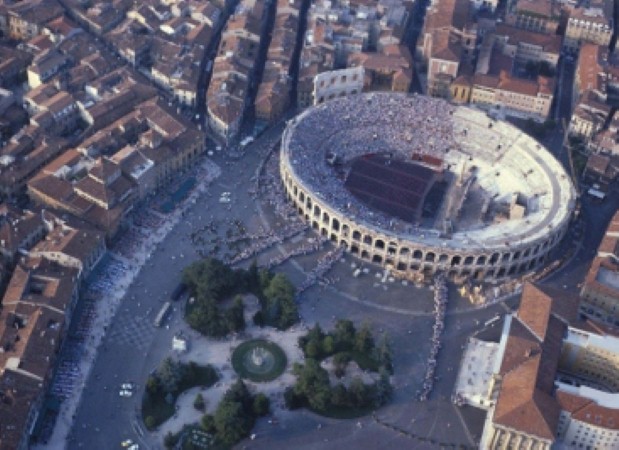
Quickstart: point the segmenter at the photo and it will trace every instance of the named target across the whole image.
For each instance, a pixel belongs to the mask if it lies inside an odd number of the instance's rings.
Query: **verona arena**
[[[402,277],[417,279],[442,271],[455,280],[473,279],[492,281],[529,273],[544,263],[549,252],[564,236],[577,199],[571,181],[558,161],[534,139],[510,124],[492,119],[484,112],[424,96],[386,93],[370,93],[335,99],[306,110],[290,121],[282,137],[280,165],[280,174],[289,200],[314,229],[362,259],[383,265]],[[427,190],[410,195],[421,195],[420,211],[427,215],[405,220],[371,206],[345,187],[356,161],[377,157],[385,170],[396,170],[392,166],[429,165],[439,175],[444,192],[442,200],[431,208],[425,208]],[[371,190],[362,194],[380,205],[381,194],[386,203],[398,202],[387,187],[385,193],[375,195]],[[377,187],[394,180],[368,180]]]

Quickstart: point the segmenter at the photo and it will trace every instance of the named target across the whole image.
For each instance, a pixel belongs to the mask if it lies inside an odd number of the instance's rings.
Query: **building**
[[[476,385],[479,404],[487,413],[479,448],[486,450],[510,448],[526,449],[581,448],[614,449],[619,444],[619,402],[617,378],[619,371],[619,337],[601,324],[588,320],[579,319],[577,312],[579,298],[564,291],[528,283],[523,288],[520,305],[516,313],[505,315],[500,341],[491,345],[494,351],[485,353],[492,359],[486,363],[492,374]],[[469,345],[461,365],[460,376],[469,376],[467,369],[481,353]],[[466,380],[458,380],[457,386],[462,386]],[[456,401],[463,397],[456,391]]]
[[[497,122],[478,110],[451,106],[443,101],[420,96],[383,93],[371,93],[335,99],[305,111],[290,122],[283,136],[280,174],[289,199],[299,213],[319,233],[343,246],[353,255],[383,265],[399,276],[414,278],[445,271],[450,278],[502,279],[535,270],[544,262],[547,254],[564,235],[575,203],[574,189],[560,164],[534,140],[506,123]],[[471,188],[473,179],[483,180],[490,179],[511,180],[504,183],[482,183],[477,194],[486,200],[476,203]],[[416,221],[416,211],[427,211],[434,225],[426,228]],[[470,229],[458,219],[465,210],[474,217],[475,229]],[[547,193],[545,205],[531,201],[540,190]],[[390,149],[390,160],[383,157],[385,147]],[[362,166],[354,169],[358,161],[369,163]],[[497,198],[510,199],[505,202],[492,202]],[[405,181],[410,177],[416,179],[415,183]]]
[[[616,213],[611,220],[587,274],[581,292],[582,301],[581,312],[599,320],[619,324],[619,267],[616,262],[619,255],[619,213]]]
[[[553,0],[510,0],[507,2],[506,23],[526,30],[550,34],[556,34],[558,28],[561,20],[561,7],[559,3]]]
[[[581,7],[575,8],[570,11],[565,32],[563,44],[567,50],[575,53],[581,44],[585,42],[602,46],[607,48],[610,44],[613,32],[613,1],[604,1],[602,7]]]
[[[332,99],[357,94],[362,92],[364,85],[364,68],[361,66],[351,68],[322,72],[314,77],[314,89],[312,95],[315,104],[319,104]]]

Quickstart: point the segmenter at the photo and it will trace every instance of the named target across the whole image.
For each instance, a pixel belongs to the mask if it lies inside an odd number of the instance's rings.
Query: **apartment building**
[[[606,47],[610,44],[613,32],[613,1],[603,1],[599,6],[593,7],[581,7],[573,8],[569,13],[563,43],[566,50],[573,52],[577,51],[581,44],[586,42]]]

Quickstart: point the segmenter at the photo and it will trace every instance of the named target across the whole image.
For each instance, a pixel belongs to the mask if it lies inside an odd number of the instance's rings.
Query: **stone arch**
[[[396,269],[399,271],[405,271],[406,269],[406,264],[403,262],[398,262]]]
[[[438,262],[441,263],[448,263],[449,259],[449,255],[445,254],[441,254],[439,257]]]
[[[298,194],[298,190],[297,186],[295,186],[293,187],[293,191],[295,198]]]
[[[363,243],[368,245],[372,245],[373,241],[371,236],[369,235],[364,235],[363,239]]]
[[[490,260],[489,259],[489,264],[493,265],[497,263],[499,261],[500,255],[498,252],[496,252],[492,254]]]
[[[322,216],[322,220],[323,224],[329,224],[330,222],[330,217],[328,213],[327,212],[323,212]]]
[[[341,225],[341,230],[343,235],[347,237],[348,237],[350,233],[350,229],[349,225],[348,225],[344,223],[344,224]],[[338,222],[338,227],[339,225],[339,220]],[[335,218],[334,220],[336,220]]]
[[[518,260],[520,257],[522,252],[519,250],[515,252],[513,256],[513,260]]]
[[[358,230],[354,230],[352,234],[352,239],[356,241],[361,241],[361,234]]]
[[[399,252],[400,256],[406,256],[410,255],[410,248],[406,247],[401,247]]]
[[[328,235],[328,230],[325,228],[321,228],[320,231],[322,236],[327,237]]]
[[[331,233],[330,238],[331,241],[336,242],[338,241],[337,236],[335,233]]]
[[[507,252],[502,254],[502,262],[508,262],[510,260],[511,254],[512,253]]]
[[[358,254],[359,252],[359,248],[358,246],[353,244],[352,246],[351,244],[350,250],[351,254]]]
[[[517,269],[517,265],[512,265],[509,270],[508,272],[508,276],[511,276],[515,274]]]
[[[378,249],[383,250],[385,249],[385,244],[383,240],[381,239],[376,239],[374,243],[374,247]]]
[[[484,255],[478,256],[476,264],[479,265],[485,265],[486,263],[486,256]]]
[[[430,251],[426,253],[425,260],[427,262],[434,262],[436,256],[434,252]]]
[[[422,251],[418,249],[413,252],[413,258],[419,260],[421,260],[423,257],[423,253]]]
[[[501,278],[505,276],[505,271],[507,270],[503,267],[501,268],[500,268],[497,274],[497,278]]]
[[[472,265],[474,261],[474,257],[472,256],[467,256],[464,261],[464,265]]]
[[[383,262],[383,259],[381,255],[374,254],[372,258],[372,262],[380,264]]]
[[[345,240],[341,239],[339,243],[339,245],[345,248],[346,249],[348,249],[348,242]],[[333,236],[335,236],[334,234]]]
[[[462,258],[460,255],[454,255],[451,260],[451,265],[452,267],[457,266],[461,264]]]
[[[319,228],[318,222],[314,221],[312,223],[312,228],[316,229],[317,231]]]
[[[305,196],[304,192],[301,191],[299,194],[299,200],[302,202],[306,201],[305,200]]]
[[[361,253],[361,258],[364,259],[369,259],[370,256],[368,251],[364,250]]]

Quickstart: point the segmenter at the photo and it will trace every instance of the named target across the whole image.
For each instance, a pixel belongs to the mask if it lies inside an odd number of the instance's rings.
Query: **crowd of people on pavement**
[[[286,156],[295,173],[321,198],[332,206],[350,216],[396,232],[415,233],[410,224],[375,210],[371,210],[344,188],[345,172],[354,158],[369,154],[381,154],[408,161],[415,154],[431,154],[442,159],[445,152],[458,147],[452,120],[445,120],[454,112],[454,107],[441,100],[420,96],[407,96],[374,93],[369,95],[336,100],[325,103],[302,117],[293,129],[288,129],[283,141],[286,148]],[[340,174],[335,169],[335,164],[328,157],[334,157],[339,164]],[[340,173],[343,166],[344,174]]]
[[[317,264],[312,271],[308,273],[306,278],[302,284],[298,287],[297,292],[301,293],[321,280],[325,281],[324,277],[338,260],[343,256],[345,250],[343,246],[338,246],[327,253],[318,260]]]
[[[448,297],[448,291],[444,274],[438,274],[434,280],[434,320],[433,331],[431,339],[431,347],[423,383],[423,387],[419,395],[419,401],[426,401],[433,388],[438,353],[441,346],[441,342],[440,338],[444,328],[444,321]]]

